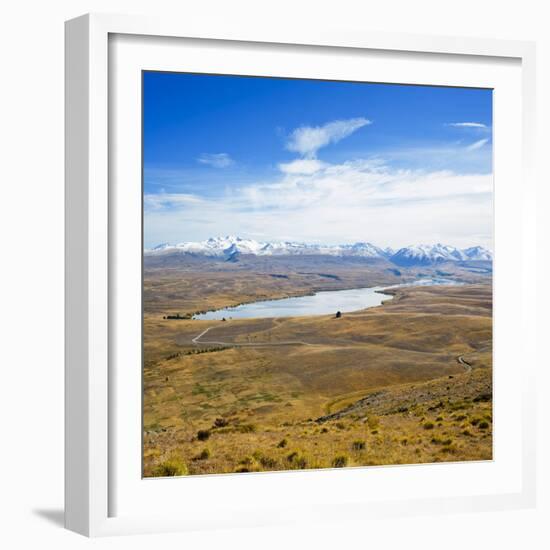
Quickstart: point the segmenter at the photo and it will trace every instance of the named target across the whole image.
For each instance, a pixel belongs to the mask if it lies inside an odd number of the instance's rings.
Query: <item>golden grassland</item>
[[[273,278],[262,273],[187,273],[183,276],[164,271],[149,274],[145,280],[144,351],[144,476],[220,473],[492,459],[492,293],[490,283],[455,286],[410,287],[393,290],[394,298],[379,307],[343,315],[340,319],[326,316],[220,321],[164,320],[165,312],[186,313],[260,299],[305,293],[317,289],[308,277]],[[362,273],[344,270],[327,284],[367,286],[392,282],[381,272],[373,284],[356,284]],[[198,345],[191,340],[211,326]]]

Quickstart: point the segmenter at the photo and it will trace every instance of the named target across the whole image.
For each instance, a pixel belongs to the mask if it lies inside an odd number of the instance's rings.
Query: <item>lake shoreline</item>
[[[232,306],[203,311],[194,313],[190,318],[194,320],[205,321],[236,319],[260,318],[326,315],[338,312],[345,313],[350,313],[379,306],[392,299],[396,293],[391,290],[411,286],[434,286],[463,284],[459,281],[448,279],[423,279],[394,285],[384,286],[356,287],[347,289],[329,290],[321,290],[273,299],[257,300]],[[344,298],[343,305],[331,301],[333,297]],[[281,314],[281,304],[284,300],[288,302],[288,307]],[[304,313],[299,308],[307,306],[308,313]],[[350,298],[354,303],[350,304]],[[272,306],[270,310],[268,303]],[[351,293],[355,293],[354,297]]]

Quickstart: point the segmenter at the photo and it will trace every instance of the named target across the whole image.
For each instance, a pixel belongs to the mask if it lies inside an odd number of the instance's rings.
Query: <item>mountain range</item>
[[[368,242],[358,242],[353,244],[331,245],[308,244],[288,241],[261,242],[251,239],[246,239],[235,236],[213,237],[201,242],[184,242],[174,245],[166,243],[144,251],[145,256],[160,256],[183,255],[204,256],[222,259],[228,261],[237,261],[240,255],[271,256],[295,256],[316,255],[381,259],[387,260],[397,265],[405,267],[412,266],[428,266],[447,262],[492,261],[492,252],[480,246],[474,246],[463,249],[441,244],[409,246],[395,250],[388,248],[381,248]]]

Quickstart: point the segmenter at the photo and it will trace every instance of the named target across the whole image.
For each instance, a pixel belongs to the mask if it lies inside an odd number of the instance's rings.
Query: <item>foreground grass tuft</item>
[[[186,464],[180,457],[174,455],[154,468],[154,475],[158,477],[167,477],[188,475],[189,471]]]
[[[338,455],[333,459],[332,463],[332,467],[336,468],[340,468],[345,467],[347,466],[349,462],[349,458],[347,455],[341,454],[342,455]]]

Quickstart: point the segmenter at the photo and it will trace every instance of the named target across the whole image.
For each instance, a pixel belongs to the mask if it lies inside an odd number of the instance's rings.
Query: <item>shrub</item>
[[[210,435],[210,431],[208,430],[199,430],[197,433],[197,439],[200,441],[205,441],[209,439]]]
[[[343,455],[338,455],[333,459],[332,463],[332,467],[336,468],[340,468],[345,467],[347,466],[349,462],[349,458],[345,455],[341,454]]]
[[[227,419],[221,418],[216,418],[213,425],[214,428],[219,428],[227,426],[229,422],[228,421]]]
[[[287,446],[288,442],[286,438],[283,438],[277,445],[278,448],[285,448]]]
[[[475,402],[487,402],[491,400],[492,400],[492,395],[489,393],[484,393],[477,396],[472,400]]]
[[[429,421],[423,424],[423,428],[426,430],[430,430],[434,428],[434,423]]]
[[[239,463],[239,464],[244,465],[252,465],[254,461],[254,459],[253,458],[249,456],[245,456]]]
[[[344,425],[342,422],[338,422],[334,425],[339,429],[342,430],[346,429],[345,423]]]
[[[211,451],[207,448],[206,448],[202,450],[202,451],[197,457],[198,460],[205,460],[210,458],[211,456]]]
[[[366,442],[363,440],[354,440],[352,444],[352,450],[356,451],[363,450],[366,448]]]
[[[470,422],[471,425],[476,426],[478,425],[481,419],[479,418],[473,418]]]
[[[430,441],[434,444],[438,444],[446,446],[448,446],[452,444],[452,439],[448,438],[443,440],[439,438],[435,437]]]
[[[304,456],[300,455],[295,451],[294,451],[287,456],[287,461],[289,461],[295,468],[300,469],[305,469],[307,465],[307,460]]]
[[[259,460],[260,464],[265,468],[275,468],[277,464],[277,462],[275,458],[265,456],[261,456]]]
[[[327,433],[329,431],[327,427],[323,427],[321,430],[321,433]]]
[[[486,421],[482,421],[480,422],[479,423],[478,428],[484,430],[489,428],[489,423]]]
[[[443,417],[442,416],[438,416],[436,419],[437,422],[441,422],[443,421]]]
[[[168,459],[157,466],[153,471],[153,475],[157,477],[166,477],[188,475],[189,472],[187,466],[179,456],[173,456]]]

